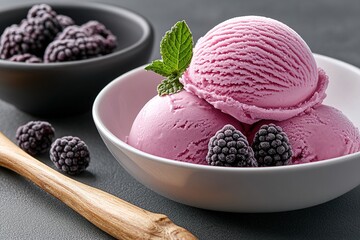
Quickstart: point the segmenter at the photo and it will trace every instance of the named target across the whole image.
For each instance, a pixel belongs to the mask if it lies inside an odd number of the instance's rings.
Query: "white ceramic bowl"
[[[273,212],[293,210],[309,207],[329,201],[349,191],[360,184],[360,152],[342,157],[319,162],[290,166],[255,168],[233,168],[206,166],[180,162],[151,155],[138,150],[125,143],[126,137],[137,114],[144,104],[156,94],[156,86],[162,78],[151,72],[147,72],[141,67],[120,76],[104,88],[97,97],[93,106],[93,115],[94,121],[102,138],[110,151],[121,165],[127,171],[138,181],[155,192],[175,201],[200,208],[223,211],[240,212]],[[343,62],[324,56],[316,55],[316,62],[329,74],[330,82],[325,103],[336,107],[341,110],[359,127],[360,123],[360,114],[357,110],[360,105],[360,69]]]

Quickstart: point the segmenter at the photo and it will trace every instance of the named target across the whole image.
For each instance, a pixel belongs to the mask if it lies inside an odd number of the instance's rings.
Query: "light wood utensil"
[[[176,225],[166,216],[162,214],[153,213],[140,208],[103,191],[78,182],[56,171],[42,163],[26,153],[0,132],[0,165],[13,171],[19,174],[33,182],[44,190],[57,198],[101,229],[116,238],[121,239],[198,239],[185,229]]]

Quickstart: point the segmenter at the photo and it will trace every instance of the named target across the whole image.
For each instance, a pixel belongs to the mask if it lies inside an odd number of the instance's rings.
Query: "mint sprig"
[[[166,77],[157,87],[158,93],[161,97],[162,96],[175,93],[180,91],[183,89],[183,85],[179,80],[182,75],[186,69],[189,65],[193,54],[193,41],[192,34],[188,26],[185,21],[179,21],[172,27],[170,31],[166,32],[160,43],[160,54],[162,58],[161,60],[155,60],[150,64],[145,67],[146,70],[150,70],[163,76]]]

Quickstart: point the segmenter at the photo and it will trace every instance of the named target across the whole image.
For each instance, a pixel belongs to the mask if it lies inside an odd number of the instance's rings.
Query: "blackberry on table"
[[[42,63],[42,59],[34,55],[27,53],[23,54],[14,55],[7,60],[11,61],[16,62],[35,63]]]
[[[254,155],[257,161],[259,166],[279,166],[288,164],[292,156],[292,150],[290,145],[289,140],[286,134],[281,127],[274,124],[269,124],[261,126],[261,127],[255,135],[252,147],[254,151]]]
[[[51,146],[50,153],[50,158],[57,168],[66,173],[71,175],[75,175],[80,173],[84,171],[88,167],[90,160],[90,154],[87,146],[84,141],[77,137],[71,136],[67,136],[60,138],[56,139]]]
[[[55,131],[51,124],[47,122],[43,121],[31,121],[26,124],[19,127],[16,132],[16,138],[18,146],[26,152],[33,156],[44,153],[48,151],[51,145],[53,139],[55,135]]]
[[[246,138],[240,131],[235,129],[232,125],[225,125],[222,129],[217,132],[212,138],[211,136],[208,146],[208,153],[206,159],[209,165],[217,166],[240,167],[256,167],[257,165],[252,148],[250,147],[248,142]]]

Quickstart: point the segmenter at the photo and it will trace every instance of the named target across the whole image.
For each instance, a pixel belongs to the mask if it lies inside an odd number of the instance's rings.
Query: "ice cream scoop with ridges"
[[[277,122],[267,121],[260,121],[251,126],[251,130],[247,134],[250,143],[253,140],[256,133],[260,127],[264,124],[274,123],[282,128],[286,133],[293,150],[293,155],[290,164],[296,164],[321,161],[332,158],[338,157],[357,152],[360,150],[360,133],[358,128],[339,110],[333,107],[325,105],[321,105],[299,116],[294,117],[287,120]]]
[[[328,83],[328,79],[324,71],[317,68],[316,62],[310,49],[303,39],[293,30],[281,22],[268,18],[256,16],[246,16],[233,18],[221,23],[208,32],[205,36],[199,39],[194,49],[194,54],[190,65],[181,80],[186,90],[194,93],[222,111],[231,115],[242,122],[251,124],[261,119],[284,120],[293,117],[322,102],[325,97],[325,90]]]

